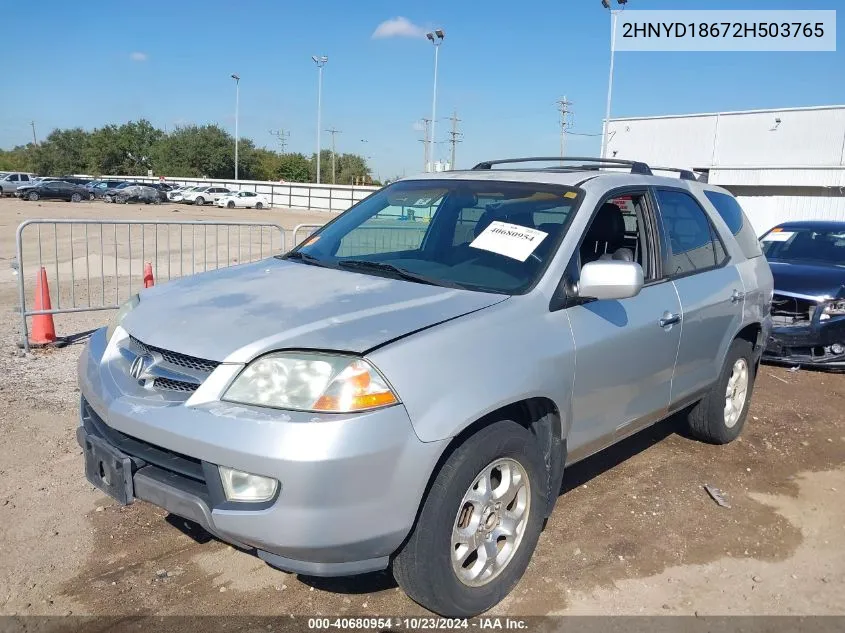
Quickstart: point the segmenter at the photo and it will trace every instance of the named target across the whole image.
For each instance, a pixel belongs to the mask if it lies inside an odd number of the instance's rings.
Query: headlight
[[[121,325],[121,324],[128,313],[132,311],[139,303],[139,295],[136,294],[123,304],[121,306],[110,322],[107,329],[106,337],[109,342],[114,334],[114,333],[117,326]]]
[[[239,375],[225,393],[223,400],[245,404],[296,410],[342,413],[367,410],[397,403],[398,399],[385,380],[374,367],[364,360],[347,356],[300,352],[280,352],[266,355],[253,361]]]
[[[825,305],[823,312],[820,318],[822,320],[828,319],[832,316],[840,316],[845,315],[845,300],[835,300]]]
[[[250,501],[255,502],[268,501],[275,496],[279,483],[274,479],[253,474],[222,466],[218,466],[219,471],[226,498],[231,501]]]

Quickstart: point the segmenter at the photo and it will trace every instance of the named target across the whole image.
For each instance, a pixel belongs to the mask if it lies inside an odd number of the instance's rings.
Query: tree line
[[[0,171],[28,171],[45,177],[75,174],[106,175],[146,175],[149,169],[157,176],[172,177],[200,177],[226,179],[234,177],[234,137],[216,124],[182,126],[168,133],[153,126],[148,120],[138,120],[119,125],[108,125],[89,131],[79,128],[53,130],[42,143],[18,146],[10,150],[0,150]],[[282,153],[255,146],[253,140],[241,138],[239,142],[238,174],[240,179],[299,182],[314,182],[316,178],[316,154]],[[353,153],[338,153],[335,157],[335,182],[342,185],[373,181],[365,158]],[[320,160],[320,180],[324,183],[332,183],[332,152],[323,149]]]

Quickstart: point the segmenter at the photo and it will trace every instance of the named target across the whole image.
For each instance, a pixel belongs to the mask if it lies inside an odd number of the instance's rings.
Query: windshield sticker
[[[786,242],[796,233],[792,232],[785,231],[779,230],[781,231],[773,231],[764,237],[762,241],[767,242]]]
[[[499,221],[494,221],[474,239],[470,246],[474,248],[490,251],[523,262],[530,256],[548,234],[542,231]]]

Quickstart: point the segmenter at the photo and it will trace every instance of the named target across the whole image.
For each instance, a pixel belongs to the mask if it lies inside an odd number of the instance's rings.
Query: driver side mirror
[[[633,262],[606,260],[600,260],[585,264],[581,269],[580,280],[577,285],[577,296],[582,299],[613,300],[619,300],[633,297],[639,294],[644,284],[644,275],[640,264]]]

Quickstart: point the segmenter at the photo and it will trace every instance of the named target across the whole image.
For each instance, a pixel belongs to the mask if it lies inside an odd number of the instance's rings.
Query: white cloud
[[[132,52],[130,55],[130,60],[137,62],[144,62],[148,60],[148,55],[143,52]]]
[[[416,25],[406,18],[401,16],[386,20],[378,25],[372,35],[373,39],[397,37],[419,38],[424,37],[426,30],[421,26]]]

